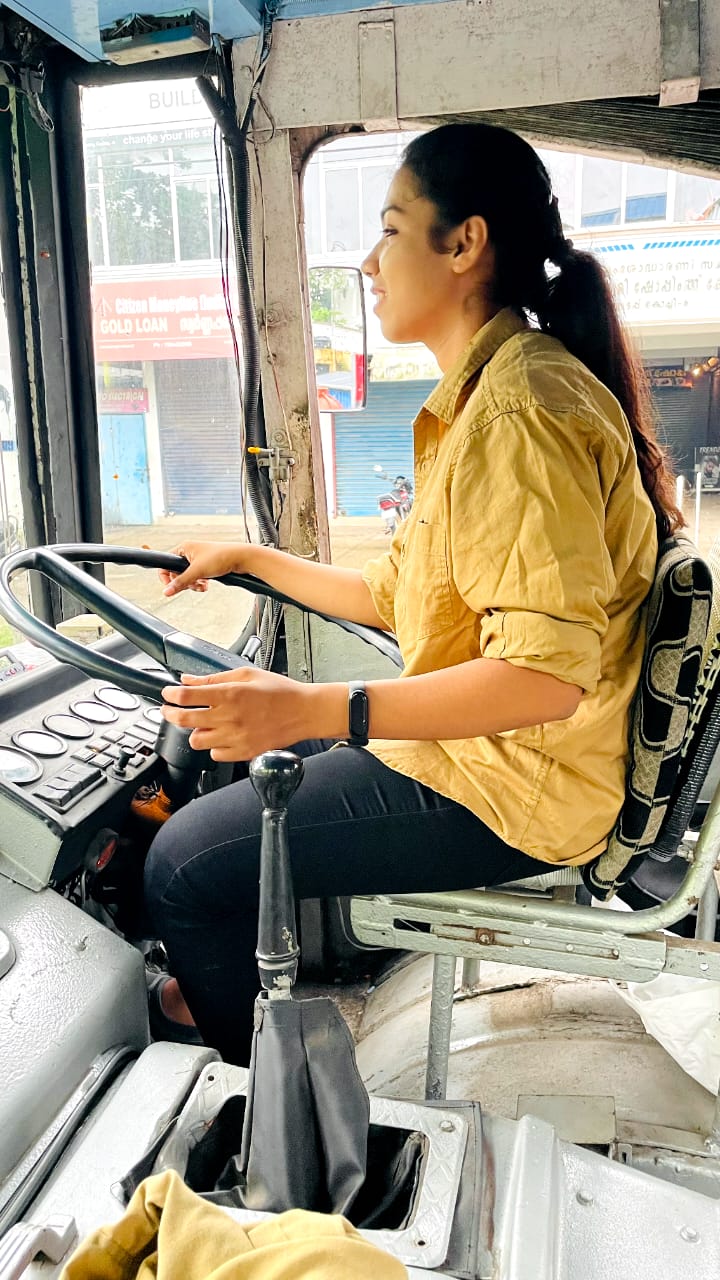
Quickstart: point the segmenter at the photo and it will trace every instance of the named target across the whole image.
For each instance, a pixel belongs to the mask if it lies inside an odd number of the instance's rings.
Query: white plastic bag
[[[713,982],[687,977],[661,974],[646,983],[615,984],[620,995],[636,1010],[649,1034],[655,1038],[688,1074],[713,1094],[717,1094],[720,1083],[720,982]]]

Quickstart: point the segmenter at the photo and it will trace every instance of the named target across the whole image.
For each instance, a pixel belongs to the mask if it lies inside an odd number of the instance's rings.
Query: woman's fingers
[[[183,677],[183,684],[167,686],[163,691],[163,714],[166,720],[181,728],[191,730],[190,745],[197,750],[209,750],[213,759],[219,761],[247,760],[265,750],[300,740],[305,724],[303,713],[308,687],[278,674],[256,669],[249,665],[232,671],[218,672],[208,676]],[[303,699],[302,708],[297,699]]]

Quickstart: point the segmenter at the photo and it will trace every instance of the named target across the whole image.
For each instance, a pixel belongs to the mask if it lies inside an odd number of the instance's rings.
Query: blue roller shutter
[[[398,474],[413,476],[412,423],[423,403],[436,383],[432,381],[370,382],[366,407],[361,413],[335,414],[335,474],[338,515],[361,516],[377,514],[377,496],[388,484],[373,473],[373,467],[378,464],[391,476]]]

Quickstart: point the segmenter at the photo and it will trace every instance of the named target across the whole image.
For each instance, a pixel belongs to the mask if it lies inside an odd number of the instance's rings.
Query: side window
[[[554,146],[541,148],[541,158],[550,172],[564,227],[578,249],[595,253],[607,270],[621,310],[647,371],[659,434],[685,483],[685,511],[693,534],[696,507],[692,488],[702,472],[701,514],[696,535],[705,551],[720,527],[720,333],[717,316],[720,293],[720,175],[694,175]],[[360,415],[343,415],[325,400],[320,415],[333,557],[358,567],[383,549],[393,519],[392,491],[396,477],[413,475],[412,421],[440,375],[431,353],[419,344],[394,345],[385,339],[373,310],[374,298],[366,297],[369,359],[368,404]],[[412,134],[374,134],[339,138],[318,150],[305,170],[307,251],[310,267],[358,266],[378,239],[384,194]]]

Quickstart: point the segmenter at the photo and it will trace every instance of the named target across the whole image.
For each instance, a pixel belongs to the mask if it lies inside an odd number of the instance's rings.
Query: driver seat
[[[672,536],[662,544],[648,604],[648,629],[640,680],[631,715],[631,751],[625,801],[605,852],[589,866],[564,868],[502,886],[454,893],[357,897],[351,901],[352,930],[362,943],[435,954],[425,1097],[445,1097],[457,957],[466,961],[465,981],[476,975],[480,960],[631,981],[646,981],[663,971],[720,980],[720,945],[713,942],[718,899],[714,871],[720,839],[720,786],[710,806],[697,842],[685,834],[720,739],[720,650],[717,621],[720,610],[720,553],[713,547],[710,569],[687,539]],[[577,895],[608,902],[629,881],[648,857],[665,863],[677,855],[686,863],[682,883],[668,901],[638,912],[609,911],[578,904]],[[695,943],[660,933],[687,915],[692,904],[700,902]]]

